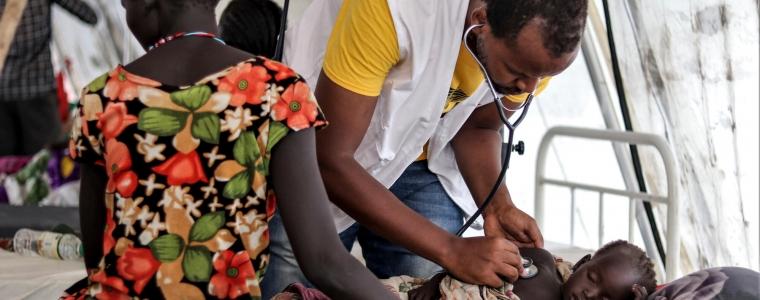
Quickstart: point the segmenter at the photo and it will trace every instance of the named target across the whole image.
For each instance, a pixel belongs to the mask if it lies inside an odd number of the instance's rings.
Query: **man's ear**
[[[572,271],[575,272],[584,264],[590,261],[591,259],[591,254],[587,254],[582,258],[572,267]]]
[[[484,4],[479,7],[473,9],[469,17],[470,19],[470,24],[474,25],[479,24],[483,24],[484,26],[487,22],[487,20],[486,5]]]

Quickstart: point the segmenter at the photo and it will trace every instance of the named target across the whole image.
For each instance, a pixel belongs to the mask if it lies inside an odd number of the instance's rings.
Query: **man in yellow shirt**
[[[494,200],[484,213],[485,237],[457,238],[453,234],[490,191],[500,170],[502,138],[500,132],[503,127],[490,94],[484,93],[484,77],[475,59],[461,41],[465,30],[475,26],[466,41],[486,69],[507,107],[518,108],[530,92],[541,93],[550,78],[566,69],[577,56],[580,37],[585,24],[587,0],[477,0],[463,1],[399,0],[315,0],[304,16],[313,36],[323,29],[332,30],[325,48],[321,73],[289,61],[312,85],[316,82],[315,94],[331,125],[317,134],[317,148],[321,170],[331,201],[341,209],[335,219],[341,238],[349,249],[358,238],[368,267],[380,278],[398,275],[425,277],[443,268],[459,278],[470,283],[500,286],[502,279],[515,280],[521,268],[517,246],[543,247],[543,240],[535,221],[512,203],[506,185],[502,185]],[[263,290],[277,290],[292,282],[305,280],[295,269],[287,240],[275,217],[270,226],[272,256]],[[313,41],[296,40],[291,50],[297,54],[312,51]],[[313,59],[321,59],[321,53],[314,51]],[[446,151],[453,152],[448,161],[444,158]],[[310,73],[319,74],[319,78],[308,78]],[[470,195],[462,198],[461,189]]]

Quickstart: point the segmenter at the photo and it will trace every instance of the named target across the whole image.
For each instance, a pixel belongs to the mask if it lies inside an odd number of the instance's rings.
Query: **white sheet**
[[[8,251],[0,250],[0,293],[2,299],[13,300],[17,299],[32,300],[54,300],[61,296],[63,291],[74,283],[86,277],[86,273],[83,261],[62,261],[38,257],[24,257]]]
[[[553,254],[554,256],[563,258],[566,262],[567,261],[574,263],[578,261],[587,254],[593,254],[594,250],[586,249],[578,247],[560,243],[548,241],[545,241],[544,248]]]

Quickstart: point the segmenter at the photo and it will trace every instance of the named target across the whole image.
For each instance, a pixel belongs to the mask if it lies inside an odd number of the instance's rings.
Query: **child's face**
[[[634,295],[631,288],[638,278],[638,273],[627,260],[628,256],[617,251],[611,251],[610,253],[606,253],[602,256],[595,257],[579,267],[562,287],[563,300],[574,300],[597,299],[616,300],[633,299]]]

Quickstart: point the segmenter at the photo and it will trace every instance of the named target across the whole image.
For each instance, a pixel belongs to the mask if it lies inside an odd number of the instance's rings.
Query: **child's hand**
[[[647,298],[648,294],[648,293],[645,287],[642,286],[637,284],[634,284],[632,288],[632,290],[635,295],[635,300],[644,300]]]

